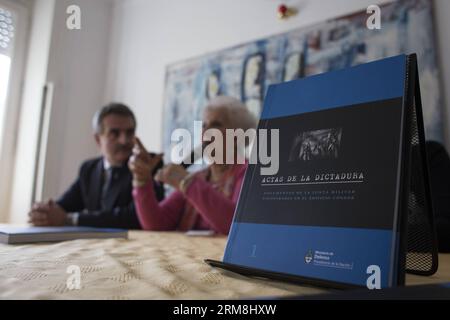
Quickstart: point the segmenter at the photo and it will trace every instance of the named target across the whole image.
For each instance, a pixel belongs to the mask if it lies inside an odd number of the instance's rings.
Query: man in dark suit
[[[70,187],[56,202],[52,200],[34,204],[30,213],[30,222],[37,226],[59,226],[68,225],[77,226],[110,227],[132,229],[141,229],[134,207],[132,195],[132,176],[127,164],[128,160],[131,155],[135,139],[136,120],[131,110],[123,104],[114,103],[104,107],[95,114],[93,121],[96,142],[101,152],[102,157],[84,162],[80,168],[78,178]],[[164,190],[162,185],[155,183],[154,187],[159,201],[164,198]]]

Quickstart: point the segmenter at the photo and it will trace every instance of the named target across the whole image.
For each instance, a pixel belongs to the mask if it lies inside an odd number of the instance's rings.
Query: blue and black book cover
[[[227,264],[310,279],[355,286],[366,286],[367,280],[374,272],[378,272],[381,288],[398,285],[400,219],[402,168],[402,147],[405,124],[404,110],[407,79],[407,55],[402,55],[354,67],[271,86],[268,91],[258,129],[279,129],[279,168],[277,173],[269,176],[261,174],[261,164],[250,164],[246,174],[223,260]]]

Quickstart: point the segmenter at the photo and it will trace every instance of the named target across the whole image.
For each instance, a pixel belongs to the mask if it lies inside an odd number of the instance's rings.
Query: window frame
[[[11,59],[10,73],[4,112],[3,122],[0,126],[0,130],[2,130],[0,145],[0,222],[7,222],[8,218],[11,199],[11,191],[15,160],[16,148],[18,137],[18,129],[20,112],[27,55],[28,51],[28,47],[30,20],[33,1],[29,0],[0,0],[0,6],[13,12],[16,16],[15,34],[13,51]]]

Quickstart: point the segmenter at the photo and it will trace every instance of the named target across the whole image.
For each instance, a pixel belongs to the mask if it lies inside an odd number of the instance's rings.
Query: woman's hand
[[[173,187],[174,188],[179,189],[180,187],[180,183],[187,175],[188,177],[188,172],[182,166],[173,164],[165,165],[162,169],[158,170],[156,174],[155,179],[161,182],[169,185]]]
[[[132,173],[133,177],[133,185],[138,186],[142,186],[148,183],[151,177],[152,173],[162,159],[162,154],[157,155],[153,156],[147,151],[139,139],[136,136],[132,156],[131,156],[128,164],[129,168]]]

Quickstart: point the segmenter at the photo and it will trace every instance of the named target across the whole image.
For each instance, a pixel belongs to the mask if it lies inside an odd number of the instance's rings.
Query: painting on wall
[[[194,120],[201,120],[203,109],[209,100],[218,95],[228,95],[241,99],[253,114],[259,116],[262,108],[265,93],[269,85],[348,67],[399,54],[417,53],[420,73],[426,138],[430,140],[443,141],[443,100],[440,93],[440,85],[433,26],[432,0],[407,0],[390,3],[381,7],[382,25],[381,30],[369,30],[366,26],[368,15],[365,10],[356,13],[285,33],[174,64],[167,67],[164,105],[163,144],[164,151],[168,154],[171,146],[171,134],[175,128],[183,128],[194,131]]]

